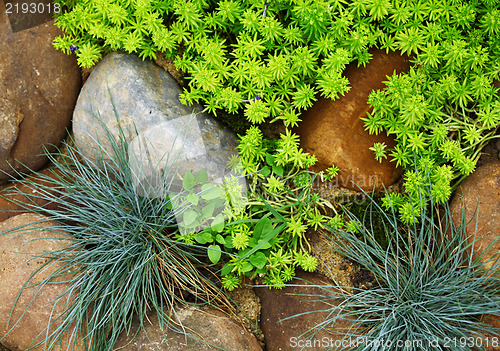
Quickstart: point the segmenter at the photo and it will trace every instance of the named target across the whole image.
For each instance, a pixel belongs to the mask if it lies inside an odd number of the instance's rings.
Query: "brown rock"
[[[370,91],[385,88],[383,81],[395,71],[400,72],[409,70],[409,64],[407,58],[391,51],[388,55],[383,50],[374,50],[372,59],[365,68],[357,68],[355,63],[349,65],[346,69],[344,74],[349,80],[351,84],[351,90],[342,97],[334,101],[330,99],[319,98],[317,102],[303,114],[302,119],[297,131],[300,136],[301,146],[305,151],[316,155],[318,161],[312,169],[316,171],[324,170],[334,164],[340,169],[337,181],[341,186],[355,190],[359,190],[355,183],[364,190],[382,189],[382,183],[388,188],[401,174],[403,169],[395,167],[395,163],[386,159],[381,163],[375,159],[373,151],[368,149],[376,142],[385,142],[389,149],[396,145],[395,140],[383,133],[376,135],[370,135],[364,128],[364,123],[360,118],[365,117],[367,112],[371,110],[367,102]]]
[[[0,0],[0,71],[0,131],[0,170],[14,175],[9,163],[18,171],[27,171],[21,163],[34,170],[40,169],[48,160],[43,155],[43,146],[57,145],[64,137],[69,126],[81,83],[80,73],[75,58],[54,49],[52,45],[53,38],[62,33],[51,21],[29,29],[13,33],[5,10],[4,1]],[[0,180],[9,178],[6,174],[0,173]]]
[[[491,335],[484,338],[483,343],[484,346],[486,351],[500,351],[500,335],[496,335],[492,336]],[[497,328],[497,330],[500,330],[500,321],[497,316],[486,315],[482,320],[482,322],[490,324],[495,328]]]
[[[149,323],[145,320],[145,329],[132,339],[138,327],[138,320],[132,328],[130,335],[123,333],[116,344],[115,349],[125,351],[157,351],[161,350],[178,351],[205,351],[222,349],[228,351],[262,351],[257,339],[225,314],[213,308],[207,307],[186,306],[176,309],[177,317],[185,331],[204,341],[196,340],[185,335],[166,328],[160,330],[157,314],[152,312],[148,316]],[[208,343],[212,344],[217,347],[212,347]]]
[[[261,311],[260,301],[253,288],[250,284],[245,283],[245,278],[241,288],[237,288],[230,292],[227,292],[234,305],[239,307],[235,311],[235,317],[247,330],[252,332],[256,336],[258,340],[263,342],[264,335],[260,329],[260,309]]]
[[[0,351],[12,351],[6,348],[6,347],[1,344],[0,345]]]
[[[453,221],[455,225],[460,225],[462,218],[462,209],[464,212],[464,223],[470,222],[466,227],[469,244],[473,239],[476,227],[476,218],[477,220],[477,231],[475,235],[478,240],[474,247],[475,251],[472,257],[476,258],[482,253],[492,244],[491,250],[487,251],[482,259],[485,263],[492,258],[492,256],[498,253],[500,249],[500,241],[498,238],[500,231],[500,161],[485,164],[477,168],[475,172],[461,183],[456,192],[451,202],[450,207],[453,214]],[[500,321],[498,317],[487,315],[484,321],[491,324],[496,328],[500,328]],[[485,350],[492,351],[500,350],[500,345],[495,346],[489,345]],[[493,341],[492,336],[486,340]],[[500,338],[500,334],[495,337]]]
[[[465,215],[465,223],[470,222],[466,228],[470,243],[473,238],[476,226],[476,217],[474,217],[475,212],[477,216],[477,229],[476,236],[478,240],[475,246],[474,258],[476,258],[491,244],[496,241],[492,248],[483,258],[485,262],[500,250],[500,240],[497,240],[500,232],[500,160],[478,167],[475,172],[461,183],[456,192],[451,202],[450,208],[453,214],[453,220],[456,225],[460,224],[463,208]]]
[[[36,205],[45,207],[49,210],[54,210],[58,208],[54,202],[49,202],[43,199],[28,197],[16,193],[19,192],[32,194],[32,190],[28,186],[24,185],[19,182],[15,182],[13,183],[0,186],[0,222],[17,215],[21,213],[29,212],[30,211],[15,202],[30,204],[34,201]],[[41,185],[49,187],[51,185],[48,180],[37,174],[31,177],[33,181]],[[56,177],[53,169],[47,169],[39,172],[44,175],[52,178]],[[53,191],[53,193],[55,197],[57,192]],[[7,198],[2,198],[3,195]]]
[[[68,288],[68,284],[56,282],[69,279],[68,275],[51,280],[52,284],[45,285],[41,289],[37,286],[25,288],[16,301],[19,291],[33,273],[34,275],[28,283],[36,284],[42,281],[61,266],[55,263],[34,274],[47,260],[39,258],[32,260],[30,253],[48,252],[61,249],[69,243],[63,239],[68,238],[60,233],[53,233],[43,229],[56,222],[33,223],[47,218],[43,216],[32,214],[22,214],[0,223],[0,279],[1,283],[0,318],[0,338],[4,337],[10,328],[14,329],[2,340],[2,344],[14,351],[24,351],[30,346],[43,340],[43,332],[50,320],[60,315],[67,307],[65,296],[60,302],[51,302]],[[63,338],[63,348],[54,348],[54,350],[66,350],[69,334]],[[8,231],[25,225],[22,232],[10,233]],[[30,350],[37,351],[44,350],[44,346],[40,345]],[[10,323],[8,323],[9,316],[12,312]],[[15,302],[15,309],[11,309]],[[80,345],[79,350],[84,350]],[[13,326],[19,320],[18,325]],[[55,325],[50,330],[54,329]]]
[[[265,336],[267,351],[290,350],[294,349],[301,350],[302,346],[306,346],[302,350],[320,350],[335,349],[336,343],[340,342],[351,326],[352,322],[345,320],[338,320],[332,328],[336,333],[329,333],[325,329],[321,330],[308,342],[307,336],[312,334],[301,335],[322,322],[328,316],[328,312],[319,312],[306,314],[285,320],[282,319],[304,313],[332,308],[332,300],[328,303],[320,301],[317,296],[298,296],[293,294],[326,295],[326,291],[316,287],[308,287],[305,281],[294,279],[290,284],[298,284],[302,286],[287,286],[280,290],[276,289],[270,289],[266,287],[256,288],[257,294],[260,298],[262,307],[261,314],[261,325]],[[297,277],[319,285],[332,285],[332,282],[317,274],[298,272]],[[347,337],[346,342],[350,342]]]

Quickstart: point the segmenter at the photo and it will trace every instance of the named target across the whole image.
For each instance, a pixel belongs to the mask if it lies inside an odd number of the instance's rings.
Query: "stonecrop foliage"
[[[432,190],[420,191],[422,205],[413,209],[419,211],[420,223],[409,224],[401,221],[393,203],[386,212],[375,200],[367,194],[370,205],[362,216],[356,216],[347,210],[343,212],[345,222],[329,228],[332,249],[359,263],[374,275],[374,286],[366,289],[335,286],[320,286],[326,293],[314,295],[314,299],[324,301],[332,306],[310,332],[310,336],[322,329],[328,329],[336,321],[347,320],[352,327],[342,331],[349,346],[349,340],[363,340],[349,350],[369,351],[380,350],[428,351],[447,350],[477,350],[496,349],[500,344],[498,330],[482,320],[485,315],[496,318],[500,317],[500,260],[497,252],[489,261],[485,261],[485,255],[491,246],[481,245],[481,238],[477,232],[466,232],[465,228],[468,223],[463,212],[460,223],[454,223],[448,205],[435,207]],[[386,240],[383,245],[375,236],[381,224]],[[475,228],[476,216],[469,227]]]
[[[288,128],[298,125],[302,111],[312,106],[318,96],[335,99],[349,91],[349,82],[341,73],[351,61],[360,66],[366,65],[371,58],[370,48],[396,50],[410,56],[413,66],[410,72],[388,77],[387,88],[371,93],[369,101],[374,111],[365,117],[365,128],[371,133],[385,132],[396,137],[398,144],[394,149],[386,149],[383,144],[373,146],[378,160],[387,158],[408,170],[406,178],[409,198],[396,200],[401,218],[411,221],[410,208],[420,201],[413,190],[418,186],[413,172],[421,173],[430,168],[432,186],[437,203],[448,200],[454,184],[473,171],[481,149],[494,134],[500,122],[500,106],[497,87],[492,83],[500,78],[500,2],[496,0],[461,1],[457,0],[278,0],[272,1],[228,0],[219,1],[197,0],[133,0],[121,2],[110,0],[59,0],[68,9],[57,17],[56,24],[66,33],[55,40],[54,47],[69,53],[74,44],[79,64],[84,67],[92,66],[106,51],[119,50],[137,54],[143,58],[155,58],[158,52],[164,52],[185,75],[187,85],[180,99],[187,104],[202,102],[208,112],[215,113],[222,109],[230,113],[244,112],[244,116],[253,124],[282,120]]]
[[[406,168],[405,185],[413,204],[398,198],[392,199],[403,219],[410,222],[413,217],[411,208],[419,204],[418,189],[422,189],[427,169],[431,172],[428,189],[432,189],[435,202],[442,203],[448,200],[455,184],[474,171],[481,149],[494,135],[500,123],[499,79],[500,75],[500,14],[498,1],[418,1],[391,5],[388,13],[382,22],[386,35],[386,48],[399,50],[409,55],[413,65],[408,73],[394,74],[385,82],[387,88],[370,93],[369,101],[374,110],[365,119],[365,129],[372,133],[386,132],[396,138],[397,146],[385,153],[381,145],[375,151],[378,158],[390,155],[390,159],[398,165]]]

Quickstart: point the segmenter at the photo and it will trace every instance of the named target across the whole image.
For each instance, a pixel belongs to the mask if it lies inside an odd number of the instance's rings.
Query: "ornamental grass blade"
[[[331,248],[353,261],[357,262],[374,275],[375,286],[367,290],[336,286],[317,286],[328,293],[317,298],[331,304],[331,308],[316,312],[321,313],[328,312],[328,317],[320,321],[310,332],[325,329],[329,331],[338,319],[351,317],[352,327],[345,336],[345,340],[361,338],[362,342],[356,344],[351,350],[403,350],[428,351],[452,349],[457,350],[471,350],[470,340],[475,340],[475,350],[485,350],[486,340],[498,340],[499,330],[481,321],[482,315],[500,317],[500,260],[497,252],[488,263],[481,260],[484,256],[473,258],[473,250],[481,238],[476,231],[468,239],[465,228],[468,223],[463,212],[460,224],[453,224],[451,212],[447,204],[435,206],[432,196],[432,189],[421,188],[421,202],[413,211],[418,212],[419,220],[411,224],[403,223],[398,217],[395,207],[391,205],[388,211],[384,211],[373,196],[366,194],[369,204],[363,217],[359,218],[344,207],[344,214],[350,220],[359,222],[358,233],[336,228],[329,228]],[[375,237],[374,216],[382,219],[386,245],[382,245]],[[344,349],[341,344],[337,349]]]

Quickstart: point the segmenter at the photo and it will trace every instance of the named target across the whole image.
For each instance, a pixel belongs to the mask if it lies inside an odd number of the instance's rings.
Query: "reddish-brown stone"
[[[328,325],[330,332],[325,329],[318,331],[309,341],[311,347],[298,347],[308,345],[308,337],[312,334],[307,332],[323,321],[328,315],[327,309],[331,308],[335,302],[331,299],[327,302],[319,301],[319,295],[325,295],[331,297],[335,296],[333,289],[327,291],[317,287],[307,285],[333,286],[333,282],[318,274],[299,271],[296,276],[303,280],[295,279],[290,283],[298,286],[288,286],[281,289],[270,289],[266,287],[254,288],[261,301],[261,326],[265,336],[266,347],[268,351],[291,350],[330,350],[331,345],[341,341],[352,325],[351,320],[337,320],[333,326]],[[307,312],[326,310],[325,311],[312,313]],[[345,341],[349,342],[348,336]],[[297,317],[285,319],[293,316]]]
[[[496,161],[477,168],[475,172],[462,182],[458,188],[451,202],[450,207],[455,225],[459,225],[462,218],[462,210],[464,210],[465,218],[465,223],[471,222],[466,227],[467,234],[469,238],[469,242],[473,240],[474,234],[478,240],[476,245],[474,245],[474,259],[483,253],[486,248],[496,241],[492,248],[484,255],[483,260],[487,261],[500,250],[500,240],[497,239],[500,234],[500,161]],[[477,218],[477,231],[475,234],[476,224]]]
[[[483,345],[485,346],[485,350],[488,351],[500,351],[500,340],[499,335],[490,335],[484,337]],[[481,322],[489,324],[498,330],[500,330],[500,320],[498,317],[490,315],[486,315],[488,316],[484,316]],[[479,351],[479,349],[477,348],[473,349]]]
[[[474,247],[473,257],[477,259],[479,255],[484,253],[484,250],[493,244],[490,250],[487,251],[482,258],[483,262],[488,262],[500,249],[500,242],[499,238],[500,232],[500,161],[496,161],[479,166],[475,172],[461,183],[456,192],[451,202],[450,206],[453,216],[453,223],[457,225],[468,223],[466,230],[468,238],[470,244],[475,235],[478,240]],[[489,323],[496,328],[500,328],[500,319],[495,316],[489,315],[484,317],[483,322]],[[500,345],[494,346],[490,344],[486,348],[487,351],[496,351],[500,350]],[[493,341],[490,335],[486,340]]]
[[[45,208],[49,210],[54,210],[58,208],[55,202],[51,202],[41,199],[33,197],[27,197],[20,194],[33,194],[31,189],[29,187],[18,182],[13,183],[7,184],[0,186],[0,222],[15,216],[21,213],[29,212],[29,210],[23,207],[21,204],[32,204],[32,200],[37,205]],[[42,186],[51,187],[51,184],[48,179],[43,178],[39,175],[34,175],[29,179]],[[53,178],[56,176],[53,169],[47,169],[37,173]],[[56,196],[56,191],[51,192]]]
[[[332,165],[336,165],[340,170],[336,181],[341,186],[355,190],[359,190],[358,186],[365,190],[381,189],[383,184],[388,187],[401,176],[402,169],[396,167],[394,163],[386,159],[381,163],[375,159],[373,151],[368,149],[376,142],[385,142],[389,149],[396,145],[395,140],[383,133],[376,135],[370,135],[364,128],[364,123],[360,118],[364,117],[371,109],[367,102],[370,91],[385,88],[384,82],[394,71],[398,73],[409,70],[409,61],[406,57],[393,52],[387,54],[381,50],[372,50],[373,57],[365,68],[357,68],[356,62],[351,64],[346,68],[344,75],[350,80],[351,90],[339,99],[335,100],[321,98],[308,110],[303,115],[297,131],[300,136],[301,146],[305,151],[316,155],[318,162],[312,169],[316,171],[324,170]]]
[[[23,214],[0,223],[0,280],[1,284],[0,315],[0,338],[5,346],[14,351],[23,351],[44,340],[46,328],[50,325],[49,334],[54,331],[59,323],[54,320],[62,314],[73,300],[62,294],[70,287],[67,281],[75,277],[71,273],[50,279],[49,283],[42,286],[38,285],[55,272],[63,269],[62,263],[54,262],[44,266],[48,258],[34,257],[44,252],[50,252],[61,250],[72,243],[67,235],[50,231],[47,227],[58,225],[44,216],[33,214]],[[54,351],[70,350],[68,343],[74,340],[73,330],[70,329],[62,335],[62,345],[54,347]],[[42,351],[46,348],[41,344],[29,350]],[[83,350],[83,346],[79,338],[75,350]],[[29,279],[28,285],[19,293]]]
[[[38,26],[13,33],[5,10],[4,1],[0,0],[0,131],[0,180],[10,178],[4,173],[15,174],[9,164],[17,170],[26,171],[22,164],[34,170],[40,169],[47,161],[42,147],[59,144],[66,134],[66,129],[70,124],[73,111],[81,84],[80,72],[74,56],[70,56],[56,50],[52,44],[53,38],[63,33],[51,21]]]

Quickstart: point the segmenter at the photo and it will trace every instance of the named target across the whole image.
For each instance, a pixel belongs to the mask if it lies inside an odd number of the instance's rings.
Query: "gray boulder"
[[[179,97],[181,91],[177,84],[167,71],[150,61],[143,61],[135,55],[119,53],[110,53],[94,69],[86,82],[78,99],[73,118],[73,127],[75,142],[86,158],[95,159],[99,152],[97,140],[103,149],[112,156],[113,150],[105,132],[104,124],[120,146],[119,127],[123,129],[128,146],[128,155],[131,166],[137,177],[137,182],[145,182],[154,183],[162,172],[175,166],[181,168],[180,175],[187,170],[197,172],[204,167],[213,180],[228,173],[226,166],[230,157],[237,154],[237,143],[236,136],[229,128],[221,126],[216,120],[201,112],[201,106],[190,107],[180,104]]]

